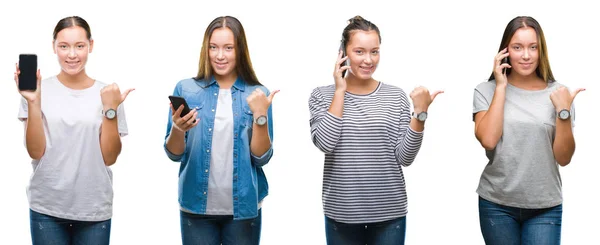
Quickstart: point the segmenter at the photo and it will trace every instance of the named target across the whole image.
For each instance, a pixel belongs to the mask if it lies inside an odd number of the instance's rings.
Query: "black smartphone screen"
[[[19,81],[19,90],[23,91],[24,90],[28,90],[35,91],[37,88],[37,56],[34,54],[20,54],[19,59],[19,69],[20,71],[18,79]]]
[[[190,112],[190,109],[187,103],[183,97],[175,96],[169,96],[169,98],[174,109],[177,110],[182,104],[184,107],[180,115],[180,117],[182,117],[186,115]]]

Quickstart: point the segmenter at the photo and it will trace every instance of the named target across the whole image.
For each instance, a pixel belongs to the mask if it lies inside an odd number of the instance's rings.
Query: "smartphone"
[[[184,117],[186,115],[190,112],[190,109],[186,101],[183,97],[177,96],[169,96],[169,98],[174,109],[177,110],[182,104],[184,107],[180,115],[180,117]],[[194,124],[196,121],[196,119],[194,119]]]
[[[19,54],[19,69],[20,71],[18,79],[19,81],[19,90],[22,91],[26,90],[35,91],[37,88],[37,55],[33,54]]]
[[[340,50],[343,52],[342,57],[342,58],[346,57],[346,49],[344,45],[343,40],[340,45]],[[345,59],[347,60],[342,64],[340,65],[343,66],[349,66],[349,59]],[[342,71],[342,77],[346,77],[345,76],[347,70],[343,70],[345,71]]]
[[[502,64],[506,63],[507,64],[511,64],[509,63],[509,59],[510,58],[507,57],[503,58],[502,63]],[[503,74],[506,74],[507,72],[507,68],[503,68]]]

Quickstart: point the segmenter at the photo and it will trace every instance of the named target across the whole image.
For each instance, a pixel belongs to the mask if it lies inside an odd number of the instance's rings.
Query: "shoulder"
[[[550,91],[554,91],[560,88],[561,87],[565,87],[570,90],[569,87],[568,87],[565,85],[556,81],[552,81],[548,83],[548,88]]]
[[[494,80],[490,80],[492,81],[485,81],[478,84],[475,88],[475,90],[482,92],[485,91],[494,91],[496,87],[496,81]]]
[[[382,82],[380,82],[380,87],[378,92],[380,93],[391,94],[396,94],[401,96],[399,97],[405,97],[407,96],[405,91],[401,88],[397,86],[389,84]]]
[[[266,86],[262,85],[254,85],[246,84],[246,91],[249,93],[251,93],[257,89],[261,89],[263,92],[264,93],[268,95],[270,94],[270,92]]]
[[[328,96],[332,97],[335,91],[335,84],[330,84],[332,85],[321,86],[314,88],[312,92],[311,93],[311,97],[322,98],[326,96]]]

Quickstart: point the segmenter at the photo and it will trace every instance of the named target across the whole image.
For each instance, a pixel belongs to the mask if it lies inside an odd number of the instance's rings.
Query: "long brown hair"
[[[214,75],[210,61],[209,55],[210,39],[214,31],[215,30],[221,28],[229,28],[232,32],[234,36],[234,46],[236,57],[236,62],[235,73],[247,83],[251,85],[261,85],[257,78],[253,69],[249,54],[247,42],[244,29],[239,20],[231,16],[221,16],[223,17],[218,17],[211,22],[205,31],[204,38],[200,54],[199,68],[198,73],[195,79],[200,81],[201,79],[208,80]]]
[[[536,69],[536,75],[540,78],[547,82],[551,82],[555,81],[555,80],[550,67],[545,37],[542,30],[541,26],[534,18],[527,16],[518,16],[511,20],[506,27],[502,39],[498,52],[507,47],[510,41],[518,29],[530,27],[534,29],[537,35],[539,57],[538,66]],[[494,80],[495,78],[493,71],[488,81]],[[507,75],[509,75],[512,69],[507,69]]]

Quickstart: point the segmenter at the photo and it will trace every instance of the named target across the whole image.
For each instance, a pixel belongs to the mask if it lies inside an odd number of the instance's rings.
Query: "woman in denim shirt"
[[[219,17],[212,21],[206,30],[200,56],[199,71],[196,77],[182,80],[176,85],[173,95],[183,97],[192,111],[180,118],[183,107],[175,108],[171,105],[164,148],[170,160],[181,162],[179,174],[179,200],[181,212],[181,231],[183,244],[258,244],[260,237],[262,200],[268,193],[268,184],[262,168],[271,158],[273,133],[272,124],[271,102],[276,92],[270,93],[257,79],[251,64],[244,30],[240,22],[234,16]]]

